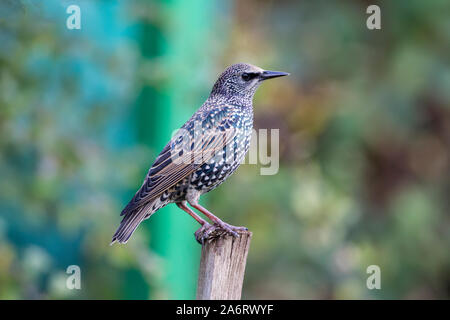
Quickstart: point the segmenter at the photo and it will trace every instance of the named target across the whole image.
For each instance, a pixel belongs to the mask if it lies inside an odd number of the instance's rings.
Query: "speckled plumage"
[[[255,66],[241,63],[233,65],[225,70],[219,77],[214,85],[209,97],[197,112],[185,123],[174,137],[163,149],[150,169],[141,187],[121,213],[124,217],[118,229],[113,237],[113,242],[117,241],[122,243],[126,243],[141,221],[148,218],[159,209],[170,203],[174,203],[194,217],[203,227],[196,233],[197,240],[202,242],[205,235],[211,231],[212,226],[202,219],[186,206],[187,203],[199,210],[214,222],[214,227],[220,227],[236,236],[234,229],[242,229],[242,227],[233,227],[223,222],[197,203],[201,195],[214,189],[226,180],[239,166],[249,149],[253,123],[252,99],[255,92],[263,80],[286,75],[285,73],[265,71]]]

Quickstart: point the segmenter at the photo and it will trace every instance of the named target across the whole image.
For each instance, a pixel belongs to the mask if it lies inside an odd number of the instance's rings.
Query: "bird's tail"
[[[140,207],[125,213],[124,217],[121,222],[120,225],[114,234],[112,240],[111,245],[116,242],[122,243],[126,243],[129,239],[140,223],[155,212],[151,210],[151,206],[147,205],[146,206]]]

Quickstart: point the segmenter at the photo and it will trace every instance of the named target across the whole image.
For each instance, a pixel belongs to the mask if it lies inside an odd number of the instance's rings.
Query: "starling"
[[[112,242],[126,243],[134,231],[143,220],[148,218],[159,209],[170,203],[174,203],[201,224],[201,228],[194,233],[198,242],[203,243],[214,230],[219,229],[234,236],[239,235],[236,231],[248,229],[241,227],[235,227],[224,222],[198,203],[199,196],[216,188],[222,183],[238,168],[249,148],[253,125],[253,119],[252,100],[255,92],[261,83],[265,80],[288,75],[288,73],[264,70],[251,64],[239,63],[228,67],[219,77],[213,87],[209,97],[200,108],[181,128],[163,149],[150,169],[141,187],[121,213],[123,217],[119,227],[113,236]],[[188,204],[203,214],[214,223],[208,223],[186,205]]]

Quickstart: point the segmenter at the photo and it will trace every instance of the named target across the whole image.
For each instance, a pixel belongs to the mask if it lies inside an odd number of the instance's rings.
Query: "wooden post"
[[[198,280],[197,295],[197,300],[237,300],[241,298],[241,294],[247,257],[252,233],[248,231],[243,231],[235,238],[227,234],[212,234],[206,242],[202,246],[200,267]]]

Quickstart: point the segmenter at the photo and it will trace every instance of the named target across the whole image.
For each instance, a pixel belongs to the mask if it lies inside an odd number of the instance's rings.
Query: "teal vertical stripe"
[[[158,152],[169,140],[173,131],[181,126],[204,101],[210,89],[204,87],[202,80],[206,77],[209,65],[209,53],[208,46],[212,20],[212,9],[215,1],[161,1],[160,6],[165,10],[164,14],[167,18],[160,22],[158,26],[145,24],[142,42],[143,53],[149,58],[158,56],[158,71],[162,78],[157,87],[146,87],[142,92],[139,107],[139,135],[143,142],[148,143]],[[162,282],[165,290],[158,289],[151,293],[151,298],[194,299],[195,295],[201,247],[196,242],[193,234],[199,227],[198,223],[173,203],[155,213],[145,227],[150,229],[152,249],[165,259]]]

